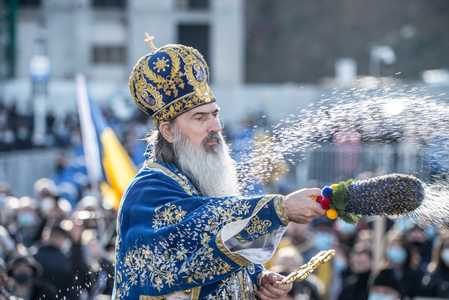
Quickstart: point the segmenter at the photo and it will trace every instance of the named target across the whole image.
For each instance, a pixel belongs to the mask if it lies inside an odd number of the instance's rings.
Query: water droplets
[[[402,142],[419,143],[429,150],[439,163],[449,166],[449,105],[440,100],[448,96],[444,93],[435,94],[421,86],[398,85],[393,82],[374,81],[367,83],[360,83],[359,86],[344,90],[334,89],[323,95],[321,100],[291,115],[271,128],[270,134],[256,140],[253,151],[245,156],[238,165],[238,169],[244,190],[248,191],[254,182],[277,178],[273,174],[284,161],[293,166],[304,159],[306,153],[327,143],[336,141],[338,137],[345,138],[345,132],[349,136],[356,136],[362,143],[381,143]],[[422,206],[411,215],[418,221],[426,223],[432,222],[445,223],[449,216],[449,189],[445,188],[448,182],[426,183],[427,196]]]

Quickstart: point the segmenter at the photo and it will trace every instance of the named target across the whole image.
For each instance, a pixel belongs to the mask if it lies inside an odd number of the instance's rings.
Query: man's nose
[[[208,132],[219,132],[223,129],[219,118],[218,117],[215,117],[211,118],[208,128]]]

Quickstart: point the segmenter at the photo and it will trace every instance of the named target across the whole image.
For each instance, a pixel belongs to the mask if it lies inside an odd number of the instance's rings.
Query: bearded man
[[[138,60],[131,73],[129,83],[131,95],[139,108],[152,117],[156,130],[149,140],[146,162],[131,183],[123,197],[118,217],[115,280],[115,299],[253,299],[275,299],[287,295],[292,285],[281,284],[282,276],[265,270],[262,265],[270,259],[284,233],[288,222],[306,223],[325,213],[312,198],[321,192],[318,188],[300,190],[286,196],[274,195],[244,196],[240,195],[235,166],[221,132],[222,128],[219,118],[219,107],[208,84],[209,70],[204,58],[196,49],[178,44],[170,44],[153,50]]]

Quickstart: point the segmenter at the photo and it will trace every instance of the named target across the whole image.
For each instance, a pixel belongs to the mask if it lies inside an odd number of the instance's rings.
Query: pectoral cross
[[[146,31],[145,35],[144,42],[147,43],[150,48],[150,51],[153,52],[157,50],[157,47],[155,46],[154,39],[155,39],[154,36],[150,36]]]

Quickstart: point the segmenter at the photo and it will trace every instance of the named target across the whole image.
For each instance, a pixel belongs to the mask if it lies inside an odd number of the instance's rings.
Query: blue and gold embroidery
[[[162,58],[158,58],[154,63],[153,61],[153,67],[156,71],[158,73],[165,72],[165,69],[169,67],[170,64],[168,59],[163,57]]]
[[[195,297],[203,299],[217,291],[219,284],[243,268],[252,264],[248,259],[228,249],[221,239],[223,229],[226,225],[236,221],[247,219],[253,220],[241,231],[258,236],[261,232],[270,232],[281,226],[273,205],[273,200],[280,196],[272,195],[253,197],[230,197],[210,198],[191,193],[193,189],[185,176],[180,177],[172,165],[149,162],[146,168],[142,168],[126,193],[119,213],[115,283],[115,291],[116,299],[163,299],[173,293],[189,290],[195,291]],[[239,280],[238,284],[242,289],[245,284]],[[222,293],[229,293],[229,289],[224,289]],[[266,220],[270,222],[268,229]],[[251,275],[256,278],[257,274]]]
[[[146,161],[145,164],[146,167],[156,169],[160,171],[165,175],[176,181],[183,189],[184,191],[190,195],[194,194],[194,193],[198,194],[198,193],[194,187],[190,184],[188,180],[184,175],[180,174],[176,174],[160,164],[157,163],[152,161]]]
[[[207,64],[203,57],[196,49],[182,45],[176,44],[170,44],[155,50],[139,59],[131,72],[129,80],[129,87],[131,95],[138,107],[146,113],[154,117],[156,123],[170,120],[183,113],[200,105],[210,103],[215,101],[214,96],[208,84],[209,72]]]
[[[273,223],[269,220],[261,220],[257,215],[250,220],[250,222],[246,228],[245,226],[245,231],[250,235],[255,236],[259,236],[257,237],[264,235],[268,233],[268,229],[272,224]]]
[[[183,210],[179,207],[173,204],[166,204],[168,205],[161,206],[155,209],[155,214],[153,219],[152,226],[155,230],[165,226],[170,225],[177,224],[181,222],[187,212]]]
[[[282,196],[277,196],[274,200],[274,206],[277,214],[281,222],[284,226],[287,226],[289,222],[287,215],[283,206],[284,197]]]

